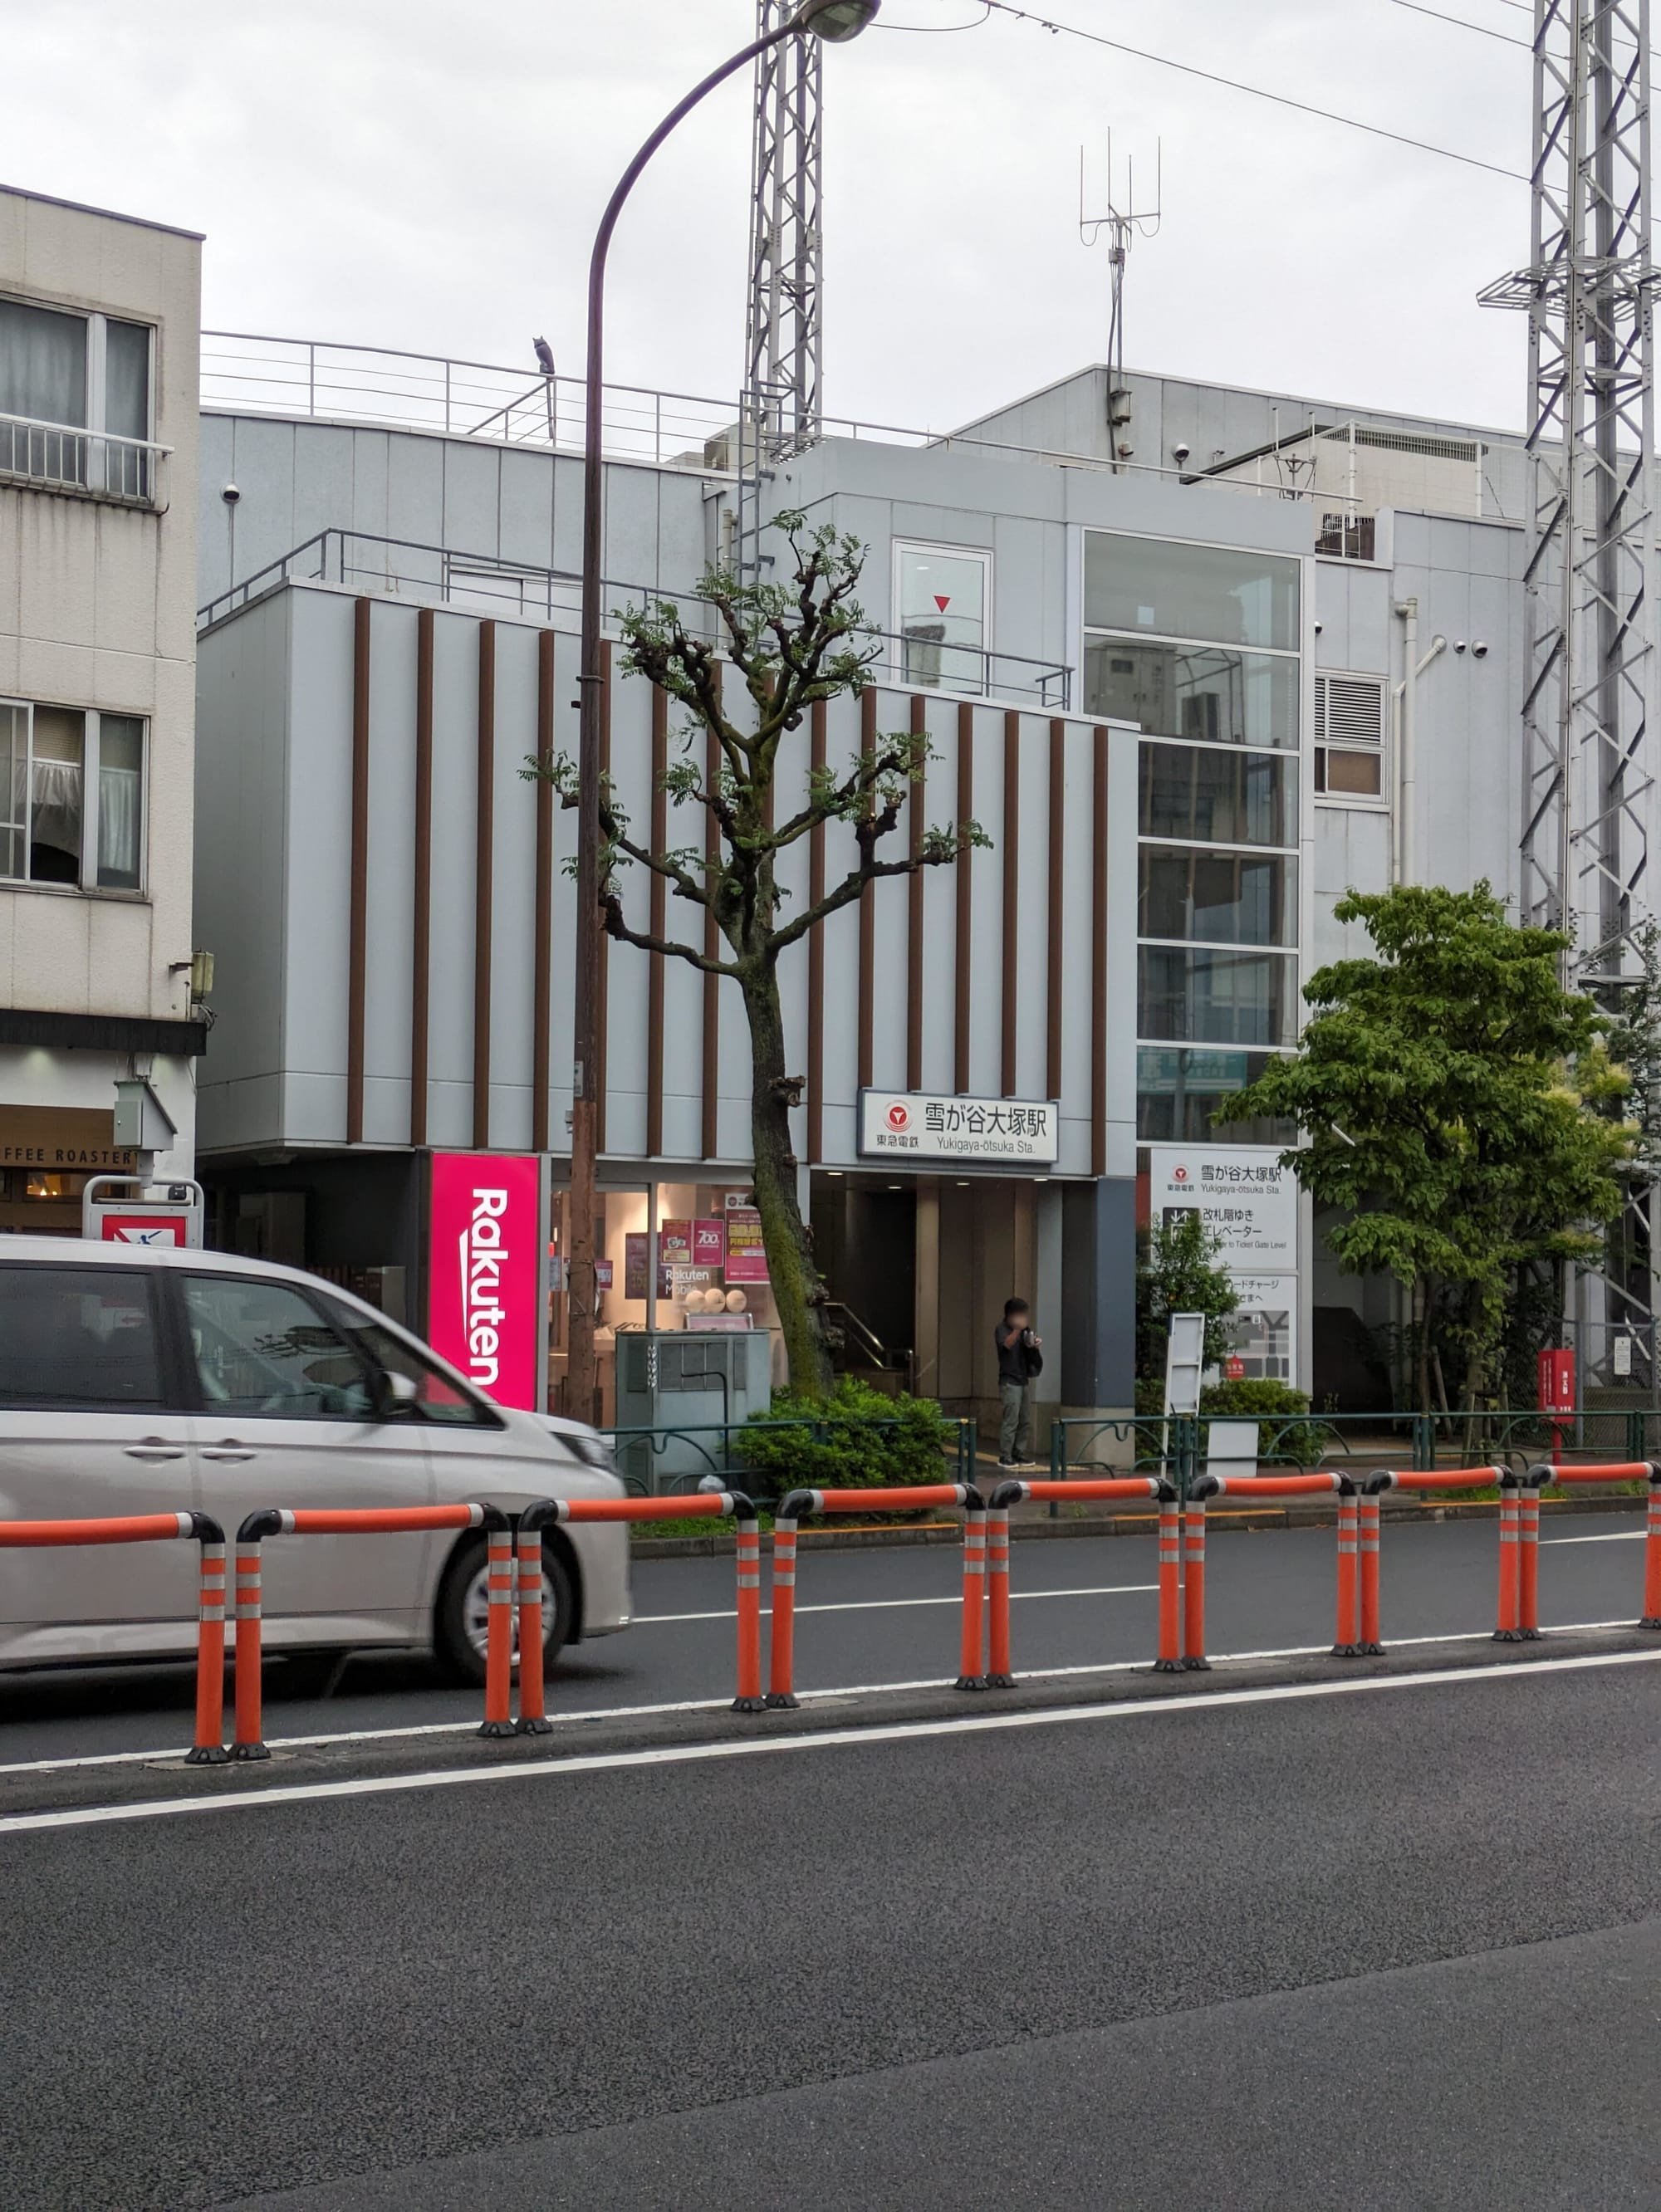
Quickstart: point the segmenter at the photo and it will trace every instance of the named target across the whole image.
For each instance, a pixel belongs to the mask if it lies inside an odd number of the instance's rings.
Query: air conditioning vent
[[[1315,727],[1316,742],[1379,746],[1383,742],[1384,689],[1376,680],[1318,675],[1316,680]]]

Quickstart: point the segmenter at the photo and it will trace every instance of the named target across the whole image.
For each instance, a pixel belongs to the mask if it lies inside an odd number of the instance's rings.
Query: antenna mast
[[[745,365],[739,445],[739,510],[734,563],[741,574],[753,576],[765,562],[758,545],[760,489],[768,462],[815,435],[819,420],[821,368],[821,160],[822,45],[815,37],[784,39],[757,58],[754,94],[750,278]],[[757,0],[757,36],[778,30],[797,10],[799,0]]]
[[[1124,376],[1124,286],[1128,253],[1134,235],[1157,235],[1162,212],[1162,141],[1156,143],[1156,180],[1152,207],[1137,210],[1133,159],[1128,159],[1123,210],[1114,203],[1111,131],[1107,139],[1108,199],[1106,214],[1092,216],[1086,215],[1085,149],[1080,146],[1079,230],[1081,244],[1092,247],[1104,228],[1110,234],[1110,311],[1107,353],[1109,380],[1108,419],[1116,473],[1120,461],[1129,460],[1134,449],[1129,441],[1130,396]]]

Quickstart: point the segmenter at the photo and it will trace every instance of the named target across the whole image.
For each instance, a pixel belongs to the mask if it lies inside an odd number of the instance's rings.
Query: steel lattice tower
[[[822,46],[815,37],[786,39],[757,58],[755,84],[749,302],[739,461],[740,494],[737,561],[740,570],[752,570],[759,557],[757,539],[761,482],[769,461],[815,435],[819,418],[821,367],[821,164]],[[757,0],[757,35],[776,30],[795,13],[796,0]]]
[[[1587,984],[1622,975],[1624,951],[1661,901],[1655,747],[1654,400],[1651,242],[1650,0],[1535,0],[1531,263],[1484,290],[1484,303],[1524,308],[1529,317],[1530,494],[1527,514],[1521,878],[1523,918],[1571,933],[1570,973]]]

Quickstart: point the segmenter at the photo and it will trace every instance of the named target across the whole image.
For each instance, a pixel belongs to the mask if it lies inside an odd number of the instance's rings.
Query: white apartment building
[[[114,1144],[115,1083],[147,1078],[175,1133],[157,1171],[186,1176],[194,1165],[194,1066],[206,1032],[192,1004],[192,889],[200,239],[195,233],[0,187],[0,1231],[78,1231],[85,1176],[133,1164]]]

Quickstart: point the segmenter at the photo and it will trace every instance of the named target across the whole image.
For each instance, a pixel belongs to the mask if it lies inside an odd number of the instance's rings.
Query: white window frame
[[[93,708],[67,702],[36,701],[0,695],[0,707],[21,709],[26,718],[26,809],[33,805],[34,715],[40,706],[83,717],[82,783],[80,874],[77,884],[38,882],[28,877],[0,875],[0,890],[79,895],[130,900],[148,895],[149,812],[151,726],[149,716],[122,710]],[[113,719],[138,721],[141,731],[137,887],[101,886],[98,881],[98,844],[103,718],[106,712]],[[28,865],[29,820],[27,811],[23,825],[25,867]]]
[[[1389,814],[1392,802],[1391,769],[1391,734],[1388,678],[1372,672],[1321,668],[1315,671],[1311,696],[1310,757],[1312,805],[1321,808],[1334,808]],[[1322,718],[1317,703],[1322,683],[1335,681],[1367,686],[1379,694],[1379,741],[1376,750],[1379,762],[1379,789],[1377,793],[1334,793],[1317,784],[1321,755],[1331,750],[1371,757],[1374,747],[1331,738],[1320,733]]]
[[[53,427],[84,432],[88,436],[111,435],[105,420],[106,390],[107,331],[111,319],[145,327],[149,334],[145,428],[142,434],[145,443],[155,443],[156,433],[156,373],[157,331],[155,325],[139,316],[111,315],[101,310],[88,310],[55,300],[9,291],[0,292],[0,303],[19,305],[80,319],[86,328],[86,423],[60,423]]]
[[[936,684],[914,687],[955,696],[986,697],[996,695],[992,670],[994,555],[990,549],[942,542],[897,538],[891,543],[891,628],[894,661],[893,681],[897,688],[913,688],[905,672],[905,646],[901,587],[901,565],[904,556],[939,555],[979,563],[983,576],[982,680],[976,687],[942,680]],[[970,647],[942,646],[942,653],[963,653]]]

